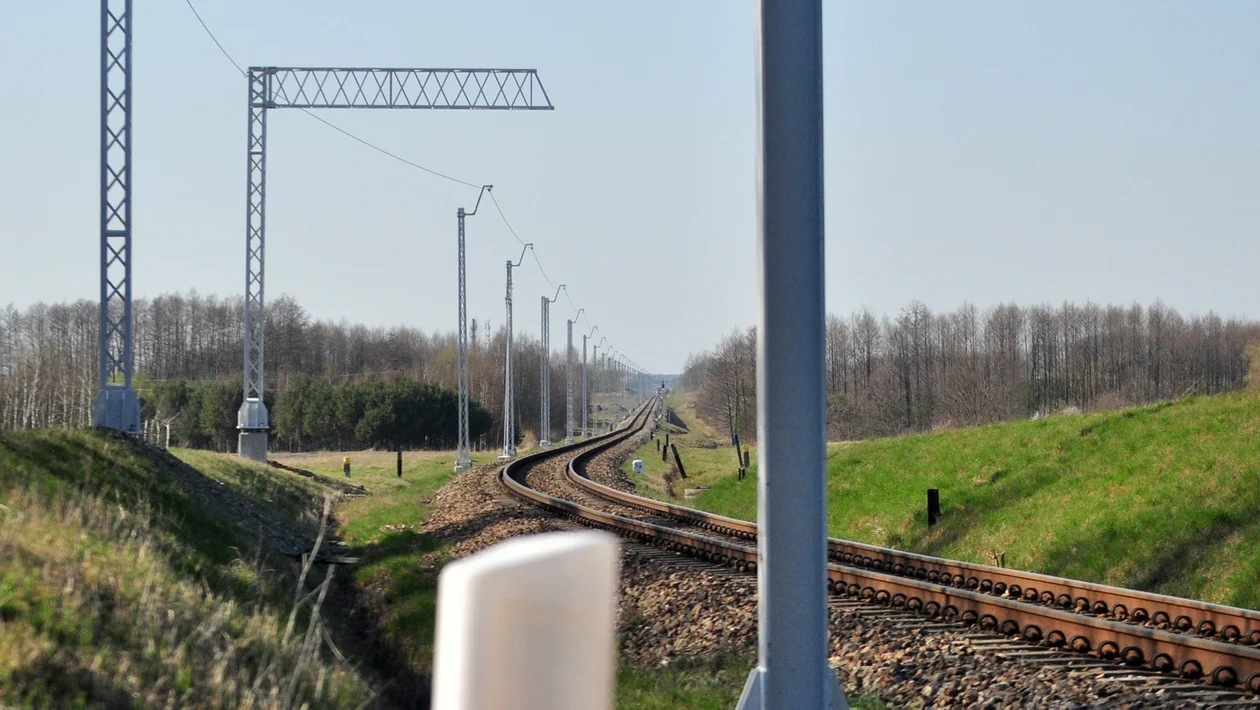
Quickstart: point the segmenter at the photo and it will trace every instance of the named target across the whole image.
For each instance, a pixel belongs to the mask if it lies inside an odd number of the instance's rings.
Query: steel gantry
[[[592,338],[595,332],[598,331],[598,326],[594,326],[588,334],[583,335],[582,368],[581,397],[582,402],[581,425],[581,437],[584,439],[590,436],[588,428],[588,387],[587,364],[587,345],[588,339]]]
[[[579,309],[572,319],[567,319],[566,364],[566,424],[565,429],[566,433],[565,444],[572,444],[574,440],[574,425],[573,402],[574,389],[573,370],[573,327],[574,321],[585,309]]]
[[[520,257],[516,263],[506,260],[506,326],[504,400],[503,426],[504,436],[503,450],[498,460],[502,461],[514,457],[517,452],[516,446],[515,423],[514,389],[512,363],[513,345],[513,285],[512,276],[513,268],[521,265],[527,251],[533,248],[533,243],[527,243],[523,247]]]
[[[539,443],[541,447],[546,448],[550,446],[550,433],[551,429],[550,412],[550,353],[549,305],[557,300],[560,292],[566,288],[563,283],[557,289],[555,295],[549,299],[545,296],[541,296],[541,315],[542,347],[541,370],[541,398]]]
[[[245,302],[244,323],[244,400],[238,413],[239,453],[245,457],[262,460],[267,457],[268,414],[264,402],[264,314],[266,154],[267,114],[270,109],[425,109],[448,110],[549,110],[554,109],[534,69],[418,69],[253,67],[248,70],[248,109]],[[466,427],[466,418],[461,416],[461,425]]]
[[[101,0],[100,149],[100,238],[99,389],[92,406],[92,423],[134,434],[140,432],[140,406],[132,385],[133,363],[132,314],[132,166],[131,153],[132,133],[131,48],[133,17],[131,0]]]
[[[457,338],[458,382],[458,450],[455,468],[456,473],[467,470],[472,464],[469,434],[468,407],[470,396],[470,390],[468,378],[468,345],[465,244],[465,217],[475,216],[482,198],[493,186],[484,184],[479,192],[475,206],[471,212],[466,212],[464,208],[457,208],[458,237],[457,256],[458,264],[458,315]]]

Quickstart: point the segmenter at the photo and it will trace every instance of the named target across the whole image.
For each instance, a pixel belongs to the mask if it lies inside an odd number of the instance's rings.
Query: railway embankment
[[[323,623],[333,605],[327,565],[316,565],[302,576],[299,555],[310,550],[320,527],[322,491],[269,478],[262,466],[208,474],[125,436],[97,431],[0,432],[0,674],[0,705],[26,707],[296,707],[306,702],[320,707],[353,707],[375,693],[383,683],[330,650],[338,644],[336,626]]]
[[[1100,413],[1054,415],[1041,419],[835,445],[829,449],[829,533],[835,537],[954,559],[1008,567],[1256,609],[1260,604],[1260,489],[1253,484],[1260,472],[1260,395],[1252,392],[1186,399]],[[732,471],[722,472],[709,490],[686,504],[749,521],[756,517],[756,473],[739,482]],[[926,516],[926,490],[940,489],[941,522],[929,529]]]

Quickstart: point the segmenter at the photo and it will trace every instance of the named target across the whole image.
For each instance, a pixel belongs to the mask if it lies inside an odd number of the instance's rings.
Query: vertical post
[[[264,312],[266,120],[270,74],[264,69],[250,68],[247,78],[249,99],[248,104],[246,236],[246,255],[243,349],[244,362],[243,385],[243,400],[238,413],[238,452],[241,457],[262,461],[267,459],[268,413],[264,403]]]
[[[403,446],[400,444],[397,449],[396,470],[397,478],[401,479],[403,476]]]
[[[516,455],[514,424],[514,402],[512,364],[512,340],[513,334],[512,275],[513,263],[509,259],[506,263],[506,330],[504,390],[505,396],[503,420],[504,440],[501,458],[510,458]]]
[[[760,143],[758,153],[758,233],[761,304],[758,335],[757,394],[759,455],[758,512],[759,659],[740,697],[739,707],[764,709],[848,707],[828,664],[828,623],[826,593],[826,498],[824,342],[823,136],[821,0],[761,0],[759,7],[758,79]]]
[[[467,366],[468,348],[466,296],[465,241],[465,210],[460,207],[457,211],[458,231],[458,331],[457,336],[458,358],[458,386],[459,390],[458,415],[458,451],[455,471],[461,472],[471,467],[471,459],[468,424],[468,402],[469,392]]]
[[[927,505],[928,527],[934,526],[939,521],[940,513],[939,489],[927,489]]]
[[[588,437],[587,426],[587,346],[588,336],[584,335],[583,340],[582,362],[581,373],[581,401],[582,405],[581,418],[581,437],[584,438]]]
[[[549,341],[549,299],[543,295],[541,302],[542,321],[541,326],[542,351],[541,366],[541,395],[539,440],[541,448],[547,448],[550,444],[549,435],[550,427],[549,416],[550,412],[549,389],[549,358],[550,354]]]
[[[573,320],[569,319],[567,323],[566,362],[566,433],[565,444],[573,444],[573,357],[572,332]]]
[[[131,85],[133,12],[131,0],[101,0],[100,227],[99,390],[92,407],[92,423],[133,434],[140,433],[140,407],[132,386],[133,351],[132,336],[132,283],[131,136],[132,96]]]

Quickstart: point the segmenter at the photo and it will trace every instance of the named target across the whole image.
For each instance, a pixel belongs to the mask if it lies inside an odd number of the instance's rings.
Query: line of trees
[[[290,377],[287,388],[277,396],[269,390],[263,398],[270,411],[276,445],[291,451],[320,450],[345,450],[369,448],[448,449],[457,446],[458,395],[454,391],[403,376],[387,380],[375,375],[334,385],[322,378],[301,374]],[[179,379],[160,382],[141,392],[142,418],[157,425],[146,432],[157,439],[165,440],[165,428],[169,425],[172,444],[230,452],[236,445],[236,418],[243,394],[239,378],[232,382],[195,382]],[[470,438],[474,440],[486,434],[493,426],[491,414],[477,402],[469,403]]]
[[[1246,346],[1260,338],[1260,323],[1209,315],[1187,317],[1159,301],[1147,307],[1065,303],[1059,307],[1004,304],[982,311],[968,303],[949,313],[935,313],[916,300],[892,317],[879,317],[863,308],[845,318],[829,315],[826,322],[826,391],[829,433],[832,438],[853,439],[1040,416],[1067,408],[1107,409],[1197,394],[1212,394],[1243,389],[1248,368]],[[680,384],[698,392],[701,414],[745,438],[755,436],[755,399],[756,331],[752,329],[730,333],[712,351],[689,357]]]
[[[394,404],[364,410],[407,415],[416,400],[444,407],[437,390],[455,391],[458,383],[455,333],[428,333],[409,327],[380,328],[313,320],[293,298],[283,295],[268,302],[265,322],[267,387],[275,401],[272,417],[274,431],[282,448],[370,446],[427,440],[430,446],[448,446],[441,430],[381,435],[381,427],[352,425],[346,420],[334,428],[315,420],[305,424],[305,413],[290,416],[286,395],[291,386],[324,398],[328,390],[344,398],[402,397]],[[222,299],[190,292],[136,300],[133,305],[135,369],[134,384],[142,400],[145,419],[166,421],[175,411],[159,402],[169,388],[185,388],[198,413],[172,422],[172,438],[184,444],[227,450],[235,446],[236,409],[241,396],[243,298]],[[0,429],[90,426],[91,405],[98,388],[98,303],[81,300],[57,304],[37,303],[21,311],[10,306],[0,310]],[[505,331],[483,329],[470,339],[469,376],[472,402],[469,419],[490,423],[471,427],[475,443],[491,448],[502,441]],[[537,338],[516,333],[513,356],[518,433],[536,432],[539,420],[542,349]],[[565,362],[563,341],[551,358],[552,440],[564,437]],[[617,391],[625,386],[610,368],[599,367],[590,352],[589,389],[594,392]],[[580,368],[575,371],[575,393],[580,391]],[[207,401],[213,401],[212,413],[201,414]],[[394,380],[406,379],[395,392]],[[581,362],[580,344],[573,360]]]

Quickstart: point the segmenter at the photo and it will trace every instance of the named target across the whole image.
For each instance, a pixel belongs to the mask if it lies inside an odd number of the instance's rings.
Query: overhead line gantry
[[[421,109],[444,110],[550,110],[554,108],[534,69],[446,69],[253,67],[247,71],[248,103],[245,306],[244,319],[244,398],[238,414],[240,456],[265,461],[267,454],[268,413],[264,401],[264,291],[266,147],[267,112],[272,109]],[[458,339],[466,348],[465,289],[461,278],[458,297],[460,318]],[[461,424],[466,426],[467,374],[460,372]],[[461,231],[458,272],[465,273]],[[461,453],[465,447],[466,430],[461,432]],[[460,365],[466,363],[466,352],[461,352]]]

